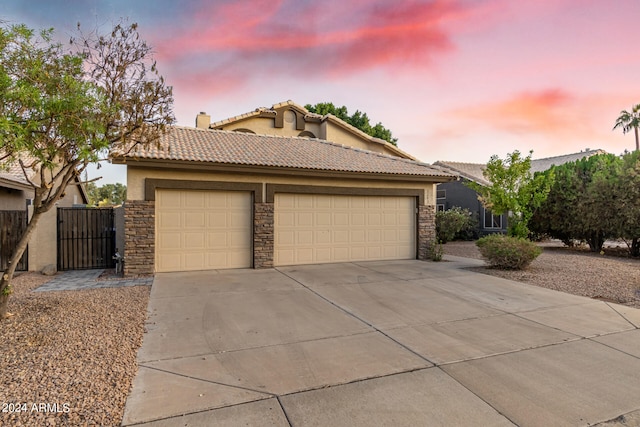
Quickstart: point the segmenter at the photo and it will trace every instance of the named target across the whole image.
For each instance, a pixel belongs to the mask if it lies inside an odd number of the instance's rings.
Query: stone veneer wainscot
[[[124,206],[125,211],[124,216],[125,241],[124,254],[125,261],[124,270],[124,276],[134,276],[154,273],[155,245],[155,201],[127,200]]]
[[[436,229],[435,224],[436,210],[434,205],[423,205],[418,207],[418,260],[429,260],[429,248],[434,242],[436,238]]]

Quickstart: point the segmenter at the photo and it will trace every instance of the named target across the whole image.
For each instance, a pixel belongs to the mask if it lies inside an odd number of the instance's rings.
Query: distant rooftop
[[[490,183],[484,176],[484,171],[487,164],[475,163],[470,163],[447,161],[437,161],[432,165],[444,168],[452,173],[458,174],[462,177],[482,185],[490,185]],[[606,153],[605,151],[600,149],[592,150],[587,150],[576,153],[531,160],[531,172],[541,172],[549,169],[553,166],[559,166],[563,164],[579,160],[583,158]]]

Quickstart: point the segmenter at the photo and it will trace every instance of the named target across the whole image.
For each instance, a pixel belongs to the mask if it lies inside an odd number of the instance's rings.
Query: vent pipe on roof
[[[206,112],[200,112],[196,117],[196,128],[203,129],[209,129],[210,123],[211,123],[211,119],[210,115],[207,115]]]

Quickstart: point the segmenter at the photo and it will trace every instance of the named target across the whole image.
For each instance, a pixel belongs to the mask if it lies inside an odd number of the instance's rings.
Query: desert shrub
[[[428,258],[434,261],[438,262],[442,260],[444,254],[444,250],[441,242],[439,242],[433,241],[428,244],[427,251]]]
[[[437,238],[441,243],[445,243],[449,241],[453,240],[457,237],[467,235],[473,232],[476,226],[474,218],[469,210],[458,207],[452,207],[454,208],[444,211],[440,211],[436,213],[436,230]]]
[[[482,256],[488,263],[491,267],[508,270],[518,270],[526,268],[542,251],[537,245],[532,242],[525,239],[507,236],[500,234],[492,234],[475,241]]]

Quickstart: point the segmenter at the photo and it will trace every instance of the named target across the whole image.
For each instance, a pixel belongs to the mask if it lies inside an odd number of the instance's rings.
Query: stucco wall
[[[205,181],[225,181],[280,184],[311,185],[326,186],[372,188],[424,189],[424,205],[435,205],[435,184],[405,181],[385,180],[366,180],[348,179],[333,177],[319,178],[295,176],[281,176],[261,174],[230,174],[215,172],[206,172],[145,168],[128,165],[127,196],[128,200],[145,200],[144,190],[145,178]]]
[[[22,190],[10,189],[4,188],[0,188],[0,210],[4,211],[11,210],[20,210],[24,211],[26,207],[27,192]]]
[[[325,122],[326,128],[325,130],[326,134],[326,140],[346,145],[353,147],[381,153],[385,151],[382,145],[374,142],[367,141],[360,137],[355,136],[353,133],[345,129],[330,122]]]

